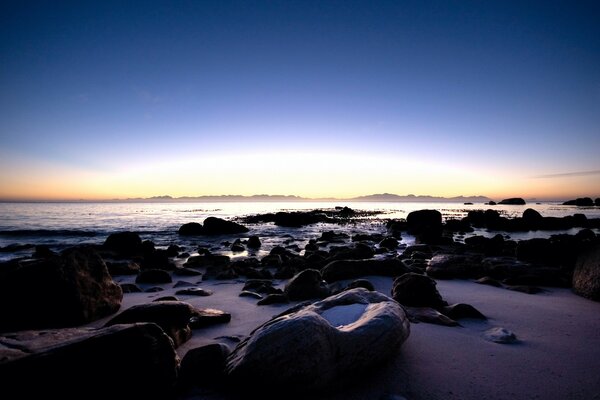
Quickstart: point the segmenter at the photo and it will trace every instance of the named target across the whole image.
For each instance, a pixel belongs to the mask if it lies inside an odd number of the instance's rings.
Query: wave
[[[52,237],[56,236],[85,237],[92,237],[97,236],[101,234],[100,232],[89,231],[85,230],[72,230],[58,229],[54,230],[48,229],[34,229],[30,230],[24,229],[26,230],[0,230],[0,236],[9,237],[37,237],[41,236]]]

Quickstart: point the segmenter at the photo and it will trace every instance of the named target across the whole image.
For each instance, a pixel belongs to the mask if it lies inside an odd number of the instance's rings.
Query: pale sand
[[[309,398],[348,399],[378,399],[385,395],[402,395],[409,399],[512,399],[600,399],[600,304],[577,296],[567,289],[550,288],[545,293],[532,295],[481,285],[466,281],[438,281],[438,288],[445,300],[451,303],[470,303],[488,317],[489,321],[461,320],[462,327],[447,327],[421,323],[411,325],[411,334],[391,364],[360,380],[347,383],[324,396]],[[256,300],[238,297],[243,283],[210,281],[199,286],[215,291],[213,296],[205,297],[179,296],[181,300],[202,308],[215,308],[232,313],[231,323],[194,331],[194,337],[177,350],[182,357],[187,350],[212,341],[218,336],[243,336],[268,319],[296,303],[286,305],[256,306]],[[519,340],[517,344],[496,344],[483,339],[484,330],[497,326],[506,328],[514,332]],[[172,284],[160,285],[168,290],[156,293],[125,294],[122,309],[162,296],[173,294]],[[390,278],[368,277],[378,291],[390,295],[392,282]],[[235,399],[208,390],[200,398],[213,399]],[[221,340],[233,347],[234,341]],[[105,319],[92,324],[100,325]]]

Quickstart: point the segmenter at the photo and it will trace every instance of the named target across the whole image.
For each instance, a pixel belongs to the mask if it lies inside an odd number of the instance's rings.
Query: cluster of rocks
[[[572,205],[581,207],[585,207],[600,206],[600,198],[596,198],[595,201],[588,197],[583,197],[585,198],[579,198],[572,200],[567,201],[562,204],[565,205]]]
[[[291,212],[282,212],[261,214],[239,218],[243,223],[267,223],[271,222],[278,226],[287,227],[299,227],[319,223],[346,223],[352,221],[354,222],[360,218],[370,217],[381,213],[376,211],[357,211],[347,207],[337,207],[333,210],[318,210]]]

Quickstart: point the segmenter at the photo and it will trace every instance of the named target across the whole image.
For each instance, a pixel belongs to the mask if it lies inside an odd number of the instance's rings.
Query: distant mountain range
[[[254,202],[311,202],[334,201],[357,202],[461,202],[484,203],[492,200],[484,196],[467,196],[443,197],[424,195],[415,195],[411,194],[402,196],[394,194],[385,193],[381,194],[375,194],[350,198],[308,198],[291,195],[268,195],[264,194],[247,196],[241,195],[192,196],[174,197],[167,195],[142,198],[115,199],[111,201],[152,202]]]

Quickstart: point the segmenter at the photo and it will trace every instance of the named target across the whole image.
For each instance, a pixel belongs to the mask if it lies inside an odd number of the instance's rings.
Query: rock
[[[186,287],[193,287],[197,285],[193,283],[186,281],[180,281],[182,280],[178,281],[173,285],[173,288]]]
[[[8,397],[29,398],[40,398],[79,399],[83,397],[100,398],[171,398],[177,376],[178,360],[170,339],[156,324],[119,325],[101,329],[65,329],[49,331],[23,331],[0,338],[0,375],[2,379],[2,389]]]
[[[496,205],[498,204],[494,201],[489,201],[489,202],[485,204],[489,205]]]
[[[498,204],[503,205],[525,205],[526,203],[524,199],[520,198],[507,198],[509,199],[504,199],[499,202]]]
[[[200,288],[194,287],[192,288],[188,288],[179,290],[174,293],[177,295],[188,295],[199,296],[203,296],[203,297],[212,295],[213,293],[212,291]]]
[[[239,297],[246,297],[261,300],[263,299],[263,296],[261,294],[247,290],[243,290],[239,295]]]
[[[225,370],[226,360],[231,351],[225,344],[219,343],[213,343],[202,346],[189,350],[181,361],[180,374],[178,383],[184,386],[189,386],[193,385],[201,387],[212,387],[222,384],[225,377]]]
[[[352,279],[364,276],[375,275],[392,277],[401,275],[409,271],[402,261],[395,259],[376,259],[374,260],[339,260],[328,263],[322,270],[322,277],[328,282],[332,282],[345,279]]]
[[[164,288],[160,287],[149,287],[151,288],[147,288],[144,292],[149,293],[154,293],[164,291]]]
[[[284,390],[292,393],[313,392],[326,387],[337,378],[363,374],[381,365],[395,355],[398,348],[409,335],[410,326],[403,309],[389,298],[379,293],[357,288],[331,297],[269,321],[258,328],[245,340],[239,344],[227,360],[226,367],[227,381],[230,385],[254,392],[262,391],[266,386],[271,390]]]
[[[178,253],[184,249],[178,245],[172,244],[171,245],[170,244],[166,250],[166,253],[168,257],[176,257],[180,254]]]
[[[285,285],[284,292],[287,296],[289,300],[296,301],[298,300],[321,299],[326,297],[331,293],[327,285],[323,280],[321,274],[318,270],[311,269],[307,269],[297,274]]]
[[[477,283],[491,286],[498,287],[502,287],[502,284],[498,281],[488,276],[486,276],[474,281]]]
[[[533,230],[537,229],[541,227],[543,223],[543,218],[541,214],[534,209],[528,208],[523,213],[522,218],[523,222],[528,230]]]
[[[345,290],[347,290],[361,287],[366,289],[370,291],[375,291],[374,285],[369,281],[365,279],[358,279],[351,282],[346,286]]]
[[[222,267],[227,265],[231,262],[229,256],[219,255],[205,254],[207,255],[201,255],[189,257],[183,267],[190,268],[201,268]]]
[[[36,247],[35,245],[35,250],[32,256],[32,258],[48,258],[56,256],[58,256],[58,254],[51,250],[48,246],[44,245],[37,245]]]
[[[374,249],[370,246],[364,243],[357,243],[352,246],[343,246],[333,247],[330,249],[329,258],[328,256],[329,261],[340,260],[359,260],[372,258],[375,254]]]
[[[141,267],[137,263],[133,262],[107,262],[106,264],[109,272],[111,276],[122,275],[135,275],[139,273]]]
[[[105,327],[121,324],[128,324],[142,322],[151,322],[156,324],[162,328],[165,333],[169,335],[173,340],[175,347],[177,347],[188,340],[191,336],[191,330],[189,326],[190,320],[195,314],[196,310],[189,304],[184,302],[170,301],[165,301],[137,305],[130,307],[113,318],[106,323]]]
[[[443,300],[436,288],[436,282],[432,279],[426,276],[413,273],[407,273],[394,280],[392,290],[392,298],[404,306],[415,307],[430,307],[436,309],[441,309],[447,305]]]
[[[429,307],[404,307],[405,311],[406,311],[411,322],[421,322],[445,326],[458,326],[459,323],[450,318],[434,309]]]
[[[577,261],[573,276],[572,285],[573,283],[573,291],[579,295],[595,301],[600,301],[600,246],[598,246],[580,255]]]
[[[258,302],[257,305],[265,305],[278,304],[282,304],[289,303],[289,299],[283,294],[269,294],[263,299]]]
[[[384,248],[390,250],[394,250],[398,248],[399,242],[396,238],[390,237],[386,237],[386,238],[382,240],[378,243],[380,248]]]
[[[192,223],[187,223],[182,225],[178,230],[178,234],[184,236],[191,236],[202,235],[204,234],[204,230],[202,225],[198,223],[194,222],[190,222]]]
[[[156,284],[167,283],[171,283],[172,281],[170,274],[166,271],[158,269],[147,269],[149,270],[144,270],[140,272],[136,279],[136,283]]]
[[[487,318],[480,312],[474,307],[468,304],[460,303],[444,307],[442,311],[444,315],[454,320],[469,318],[486,320]]]
[[[253,249],[257,249],[261,247],[261,242],[258,236],[257,236],[254,235],[249,237],[247,243],[247,247]]]
[[[85,247],[66,249],[61,255],[17,264],[16,268],[0,271],[0,331],[65,327],[84,324],[114,313],[119,309],[123,295],[121,287],[113,281],[104,262],[93,249]]]
[[[540,293],[545,291],[543,289],[536,286],[526,285],[513,285],[515,286],[507,285],[506,289],[523,293],[530,294],[535,294]]]
[[[213,217],[209,217],[204,220],[203,229],[205,235],[216,235],[229,234],[244,233],[250,231],[246,227],[237,223],[231,221],[227,221],[220,218]]]
[[[242,252],[246,250],[245,248],[239,239],[237,239],[231,246],[230,248],[232,252]]]
[[[130,283],[122,283],[120,285],[123,293],[138,293],[142,292],[142,290],[138,285]]]
[[[437,279],[468,278],[481,275],[481,258],[473,256],[473,257],[461,255],[447,254],[438,254],[431,258],[426,269],[427,275]]]
[[[496,327],[488,330],[484,333],[484,338],[489,341],[497,343],[505,344],[516,343],[517,339],[516,335],[512,332],[504,328],[500,327]]]
[[[596,198],[594,202],[595,204],[595,206],[600,206],[600,198]]]
[[[153,300],[153,302],[170,301],[181,301],[175,296],[162,296],[164,297],[160,297]]]
[[[326,232],[322,232],[321,237],[318,238],[318,241],[323,242],[343,242],[350,237],[346,233],[342,232],[328,231],[324,231]]]
[[[572,205],[584,207],[589,207],[594,206],[594,202],[591,198],[587,197],[583,198],[578,198],[574,200],[570,200],[563,203],[563,205]]]
[[[217,324],[229,323],[231,320],[231,314],[220,310],[206,308],[208,309],[196,309],[194,316],[190,320],[190,327],[193,329],[197,329],[206,327],[211,326]]]
[[[329,220],[325,215],[313,211],[311,212],[277,212],[274,217],[274,221],[275,225],[279,226],[290,227],[299,227],[313,224],[321,222],[325,222]]]
[[[200,276],[203,274],[202,273],[194,269],[185,267],[180,267],[182,268],[176,268],[173,270],[173,274],[179,276]]]
[[[407,217],[408,233],[415,235],[418,242],[435,244],[439,242],[442,234],[442,216],[440,212],[436,210],[421,210],[410,212]]]
[[[121,232],[110,234],[105,241],[103,245],[104,248],[123,256],[132,256],[141,253],[142,249],[142,242],[140,237],[137,233],[128,231],[126,232]]]

